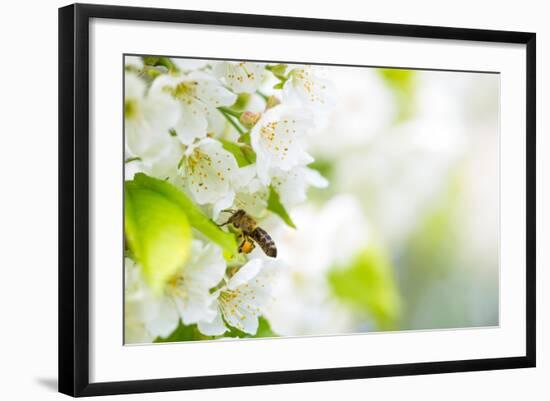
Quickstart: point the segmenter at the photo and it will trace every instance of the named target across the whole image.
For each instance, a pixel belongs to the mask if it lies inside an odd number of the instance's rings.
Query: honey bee
[[[277,255],[277,250],[274,242],[268,233],[258,225],[255,219],[246,213],[246,211],[242,209],[237,210],[227,209],[224,212],[232,213],[231,217],[224,223],[220,225],[220,227],[231,223],[235,228],[240,230],[242,241],[239,247],[239,252],[247,254],[251,252],[255,247],[255,242],[259,245],[266,255],[275,258]]]

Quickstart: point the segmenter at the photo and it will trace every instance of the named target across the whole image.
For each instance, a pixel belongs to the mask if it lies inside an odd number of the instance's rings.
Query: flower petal
[[[208,128],[207,129],[208,133],[219,135],[222,134],[226,126],[226,120],[223,116],[221,112],[213,106],[206,105],[205,112],[208,124]]]
[[[262,263],[261,259],[257,258],[249,261],[243,266],[239,269],[235,275],[231,277],[227,286],[228,289],[233,290],[240,286],[245,284],[255,276],[259,273]]]
[[[328,181],[317,171],[304,166],[299,166],[287,172],[281,171],[275,173],[272,179],[272,184],[277,191],[280,197],[282,202],[285,206],[290,207],[300,203],[306,200],[306,191],[310,185],[319,188],[324,188],[328,186]]]
[[[163,296],[153,301],[155,304],[149,312],[149,318],[146,324],[148,331],[154,336],[167,337],[170,333],[176,329],[179,321],[179,316],[174,302],[168,297]]]
[[[180,316],[185,324],[190,324],[195,323],[201,320],[209,321],[215,317],[217,307],[215,303],[215,297],[210,294],[210,289],[218,284],[223,278],[226,269],[226,265],[221,249],[217,246],[210,243],[204,247],[201,241],[193,240],[191,252],[191,259],[182,270],[181,275],[175,286],[170,292],[174,297]]]
[[[231,308],[224,309],[224,317],[229,325],[235,327],[241,331],[252,335],[256,334],[258,326],[258,317],[260,314],[258,309],[253,305],[247,304],[239,307],[235,305]]]
[[[317,70],[310,66],[297,66],[288,73],[290,78],[285,84],[283,90],[285,98],[298,100],[304,107],[325,109],[333,104],[333,89],[331,83],[327,80],[320,78],[317,73]]]
[[[290,109],[280,104],[264,113],[260,120],[254,127],[251,132],[251,144],[256,153],[257,157],[256,163],[258,170],[258,176],[265,186],[269,183],[270,171],[272,168],[276,168],[287,171],[295,166],[310,163],[313,159],[304,149],[304,136],[307,132],[309,128],[310,115],[307,111],[303,111]]]
[[[169,130],[179,118],[180,112],[177,102],[169,94],[161,92],[145,94],[145,83],[131,73],[126,73],[125,78],[125,130],[126,146],[132,155],[143,157],[155,157],[168,146],[169,138]]]
[[[254,178],[248,185],[237,193],[234,202],[236,208],[243,209],[253,216],[258,216],[267,208],[267,201],[269,193],[266,187],[264,187],[258,178]]]
[[[233,105],[237,99],[237,95],[222,86],[218,81],[211,79],[197,79],[196,97],[205,103],[214,107],[227,106]]]
[[[210,321],[199,321],[197,324],[199,331],[204,334],[214,336],[221,335],[227,331],[227,329],[223,321],[221,313],[218,308],[215,318]]]
[[[213,220],[217,220],[221,211],[230,208],[233,204],[235,198],[235,194],[233,191],[229,191],[226,195],[213,204],[213,209],[212,216]]]
[[[146,83],[142,80],[136,75],[132,73],[126,73],[124,79],[124,93],[125,99],[138,99],[142,98],[145,94],[146,88]]]
[[[266,75],[264,66],[260,64],[248,62],[221,62],[216,65],[214,69],[215,74],[221,79],[223,79],[232,90],[237,93],[254,93],[261,85]]]
[[[181,70],[183,71],[187,71],[199,69],[204,67],[208,64],[209,60],[199,59],[174,58],[171,58],[172,62]]]
[[[233,191],[230,185],[232,177],[238,169],[237,163],[233,155],[224,149],[220,143],[214,139],[206,138],[197,145],[188,148],[186,160],[186,176],[187,184],[196,202],[200,204],[215,203],[227,197],[229,192]]]
[[[238,189],[246,187],[252,180],[256,174],[256,168],[254,164],[248,165],[240,168],[236,170],[234,175],[232,177],[231,181],[235,188]]]
[[[192,144],[195,139],[206,137],[208,124],[202,105],[198,102],[190,99],[188,103],[184,103],[181,109],[181,118],[174,127],[178,137],[183,144],[188,145]]]

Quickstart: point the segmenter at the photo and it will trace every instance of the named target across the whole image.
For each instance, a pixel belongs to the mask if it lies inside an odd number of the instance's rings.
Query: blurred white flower
[[[291,109],[281,104],[264,113],[258,122],[251,131],[251,144],[257,156],[256,162],[258,177],[264,185],[269,185],[274,168],[287,172],[295,166],[309,164],[313,159],[304,149],[304,138],[310,128],[311,122],[310,115],[305,110]]]
[[[437,118],[415,118],[390,129],[370,142],[368,151],[358,147],[356,151],[348,151],[347,158],[342,158],[334,170],[333,181],[338,190],[354,192],[360,197],[374,224],[384,233],[385,239],[394,245],[401,244],[418,225],[419,220],[433,205],[434,201],[449,184],[449,173],[465,149],[463,126],[458,122],[451,124],[441,121]],[[350,171],[361,171],[361,174],[350,174]]]
[[[173,179],[178,176],[177,169],[178,164],[184,153],[183,146],[176,137],[170,137],[165,147],[154,158],[148,157],[137,158],[130,161],[125,164],[125,180],[131,180],[135,174],[141,172],[160,179]]]
[[[124,334],[126,343],[139,343],[152,342],[157,336],[166,337],[177,327],[179,318],[175,304],[171,297],[163,296],[158,297],[153,294],[142,278],[139,265],[129,258],[125,258],[125,306],[124,310],[125,318],[125,329]]]
[[[190,260],[182,268],[166,285],[163,293],[159,296],[154,295],[141,277],[140,267],[129,258],[125,258],[125,341],[129,343],[149,342],[158,337],[166,337],[177,327],[180,317],[185,325],[193,324],[199,321],[210,322],[216,317],[217,313],[216,297],[210,293],[210,289],[216,286],[223,279],[226,265],[220,248],[213,244],[204,245],[201,241],[193,240]]]
[[[217,64],[214,68],[214,72],[217,77],[222,80],[236,93],[254,93],[261,85],[265,77],[266,73],[264,65],[250,62],[231,62],[225,61]]]
[[[392,124],[396,112],[396,108],[391,90],[386,86],[383,80],[374,69],[364,68],[345,68],[331,69],[331,78],[334,82],[338,82],[337,93],[338,102],[326,114],[328,120],[326,128],[316,134],[316,140],[310,143],[312,154],[339,159],[343,155],[360,147],[368,145],[369,141],[377,135],[384,135],[384,130]],[[334,139],[337,132],[338,140]]]
[[[278,284],[273,293],[274,300],[265,311],[265,316],[274,332],[281,336],[328,335],[342,334],[352,332],[355,328],[355,319],[349,308],[341,304],[335,299],[326,282],[316,281],[310,281],[310,277],[303,274],[297,269],[286,269],[281,272],[281,277]]]
[[[221,249],[217,246],[211,243],[204,245],[201,241],[192,240],[191,255],[190,259],[177,275],[168,283],[166,291],[167,295],[173,298],[178,311],[183,323],[187,325],[195,323],[199,321],[210,321],[215,318],[216,312],[214,305],[215,298],[210,293],[210,289],[216,286],[223,279],[226,267],[225,261],[223,257]]]
[[[207,133],[220,131],[224,125],[224,118],[216,108],[222,106],[231,106],[236,101],[237,96],[225,88],[216,80],[206,73],[194,72],[187,75],[162,75],[153,81],[150,92],[155,93],[171,94],[178,102],[181,112],[180,117],[172,127],[176,132],[177,136],[183,144],[189,145],[196,139],[206,137]]]
[[[224,321],[229,325],[251,335],[256,334],[258,327],[258,319],[263,313],[264,309],[272,299],[271,289],[279,267],[277,262],[255,258],[246,263],[229,280],[226,285],[216,292],[218,309],[216,318],[209,322],[199,322],[198,327],[201,332],[208,335],[220,335],[227,331]]]
[[[176,101],[168,93],[150,92],[146,93],[146,84],[134,74],[126,73],[124,82],[125,88],[125,136],[127,153],[132,156],[145,157],[156,157],[167,146],[170,139],[169,131],[180,117],[180,110]]]
[[[358,202],[352,195],[337,195],[320,208],[307,205],[293,209],[293,219],[299,229],[272,233],[277,239],[278,257],[286,266],[273,290],[273,295],[276,300],[267,308],[266,315],[274,331],[281,335],[310,335],[335,334],[349,332],[353,329],[354,319],[350,310],[334,299],[327,281],[327,273],[331,267],[348,261],[369,244],[368,225]]]
[[[247,185],[253,177],[255,173],[253,165],[239,168],[234,156],[222,147],[221,143],[214,139],[206,138],[201,141],[188,147],[182,167],[182,172],[188,188],[196,202],[201,205],[208,204],[213,204],[213,218],[216,219],[220,211],[231,206],[235,198],[236,190]]]
[[[326,188],[329,184],[327,180],[316,170],[303,166],[298,166],[289,171],[278,171],[272,178],[272,185],[279,195],[282,202],[286,207],[291,207],[305,201],[306,199],[306,191],[311,186],[318,188]]]

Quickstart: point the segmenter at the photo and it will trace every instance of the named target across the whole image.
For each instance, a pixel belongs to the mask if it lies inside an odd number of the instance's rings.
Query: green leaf
[[[192,234],[190,225],[186,215],[177,204],[157,191],[141,186],[128,180],[125,184],[125,234],[128,245],[132,253],[141,266],[144,278],[154,292],[160,292],[166,282],[178,269],[182,267],[189,257]]]
[[[252,338],[279,337],[272,329],[267,319],[262,316],[258,317],[258,329],[256,334],[252,335],[239,330],[236,328],[228,326],[229,331],[224,334],[224,337]]]
[[[139,173],[134,176],[133,182],[138,186],[149,189],[161,194],[174,203],[183,211],[192,227],[200,232],[222,248],[228,256],[234,256],[238,254],[237,244],[234,235],[222,230],[204,214],[198,206],[183,192],[169,182],[150,177],[142,173]]]
[[[275,65],[270,65],[266,66],[266,69],[272,72],[274,76],[281,80],[285,81],[286,77],[285,72],[286,74],[287,65],[285,64],[277,64]]]
[[[243,143],[250,146],[251,144],[250,132],[246,132],[239,137],[238,142]]]
[[[254,336],[255,338],[274,337],[278,337],[279,335],[273,331],[268,320],[262,316],[260,316],[259,319],[259,324],[257,332]]]
[[[207,336],[200,333],[196,324],[188,325],[184,325],[181,319],[176,329],[166,337],[157,337],[154,341],[155,343],[178,342],[186,341],[203,340],[209,340],[217,338],[213,336]]]
[[[273,88],[276,89],[283,89],[284,85],[289,78],[291,73],[292,75],[292,71],[288,76],[284,75],[286,74],[287,65],[283,64],[278,64],[276,65],[270,65],[266,66],[266,69],[272,72],[273,74],[280,82],[274,85]]]
[[[147,66],[153,66],[157,67],[160,66],[167,68],[169,72],[178,72],[179,68],[174,64],[170,58],[166,57],[162,57],[146,56],[147,57],[143,57],[144,64]]]
[[[241,148],[241,149],[246,158],[251,164],[256,162],[256,154],[250,145],[246,145]]]
[[[145,67],[143,71],[145,73],[144,78],[146,78],[147,81],[150,82],[159,76],[163,74],[163,73],[164,72],[157,68],[149,68]]]
[[[236,102],[230,107],[233,109],[237,111],[244,111],[250,99],[251,95],[248,93],[240,93],[237,98]]]
[[[240,117],[240,113],[225,107],[218,107],[218,109],[222,115],[231,125],[239,134],[241,136],[242,136],[246,133],[243,127],[242,127],[238,121],[239,117]]]
[[[228,107],[222,106],[221,106],[217,109],[223,113],[230,115],[238,119],[239,119],[242,113],[243,112],[238,111]]]
[[[331,269],[328,275],[328,281],[335,295],[344,302],[360,311],[365,311],[374,319],[380,329],[387,330],[395,328],[402,309],[401,300],[391,264],[388,257],[378,248],[371,246],[354,257],[348,266],[336,266]]]
[[[278,215],[287,225],[293,228],[297,228],[296,227],[287,211],[282,203],[281,203],[279,195],[271,185],[268,199],[267,209]]]
[[[256,158],[255,153],[248,145],[242,146],[233,142],[222,139],[219,139],[224,149],[232,153],[236,160],[239,167],[243,167],[254,163]]]

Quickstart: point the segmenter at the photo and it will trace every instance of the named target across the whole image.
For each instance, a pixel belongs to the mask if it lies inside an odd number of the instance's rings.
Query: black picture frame
[[[535,107],[536,95],[536,33],[455,28],[272,16],[98,5],[74,4],[59,9],[59,343],[59,391],[72,396],[83,396],[196,389],[335,380],[532,367],[536,364],[535,270],[536,218],[536,159]],[[90,383],[89,376],[89,133],[89,70],[89,24],[91,18],[150,21],[227,26],[344,33],[524,44],[526,48],[526,149],[527,153],[526,224],[526,351],[525,356],[488,359],[481,359],[387,365],[240,374],[95,383]]]

